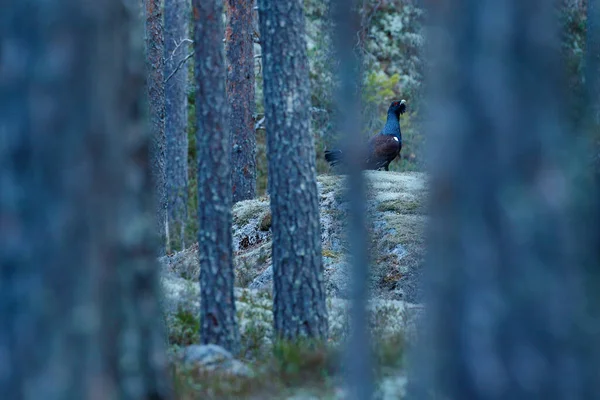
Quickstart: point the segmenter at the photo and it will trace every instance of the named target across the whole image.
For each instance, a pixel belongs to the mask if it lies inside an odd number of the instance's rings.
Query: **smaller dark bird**
[[[399,120],[400,115],[406,111],[406,99],[399,101],[393,101],[388,108],[387,121],[381,132],[370,138],[366,144],[366,154],[364,162],[363,169],[370,170],[380,170],[382,167],[385,171],[389,171],[389,164],[400,154],[402,147],[402,138]],[[333,149],[324,151],[326,161],[333,167],[344,162],[344,152],[340,149]]]

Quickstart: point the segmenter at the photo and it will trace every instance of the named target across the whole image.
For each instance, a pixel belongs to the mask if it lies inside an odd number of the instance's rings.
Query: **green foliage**
[[[382,370],[386,370],[391,369],[396,370],[404,367],[407,345],[405,337],[400,334],[391,337],[384,341],[376,343],[374,347],[374,353],[376,364],[380,366]]]
[[[174,377],[174,388],[175,398],[180,400],[215,399],[238,399],[251,398],[252,395],[262,392],[268,384],[269,380],[264,377],[266,385],[252,377],[229,375],[224,373],[204,371],[193,369],[187,369],[179,365],[171,365]]]
[[[260,196],[267,194],[268,167],[266,150],[266,132],[263,128],[256,131],[257,147],[257,151],[256,155],[257,159],[257,195]]]
[[[268,335],[269,327],[264,321],[262,312],[267,311],[271,309],[265,309],[265,306],[259,301],[268,298],[270,302],[266,303],[270,305],[272,301],[268,293],[265,293],[263,299],[257,299],[253,296],[249,296],[247,292],[243,292],[237,301],[239,303],[248,304],[250,309],[246,308],[244,311],[238,306],[237,315],[238,321],[246,321],[240,335],[240,344],[241,342],[239,357],[245,360],[251,360],[255,361],[264,359],[265,349],[265,338]]]
[[[398,199],[396,200],[382,201],[377,207],[378,210],[384,212],[395,212],[401,214],[420,214],[422,206],[418,201],[403,201]]]
[[[270,212],[268,212],[262,217],[259,228],[262,231],[268,231],[271,227],[272,221],[272,217]]]
[[[558,10],[559,19],[561,23],[561,41],[562,53],[567,75],[567,86],[572,103],[567,108],[567,112],[572,121],[576,121],[583,116],[583,105],[581,101],[583,98],[583,74],[586,27],[586,16],[584,8],[570,7],[560,7]]]
[[[332,106],[332,91],[334,76],[331,66],[332,61],[330,52],[331,40],[330,24],[328,18],[328,2],[319,0],[305,0],[304,7],[306,22],[306,28],[307,50],[309,62],[309,75],[311,90],[311,105],[316,108],[330,110]]]
[[[268,332],[268,328],[262,324],[250,324],[249,328],[244,330],[243,334],[240,339],[242,351],[240,352],[241,358],[248,360],[255,360],[261,358],[261,354],[264,350],[263,345],[264,339]]]
[[[390,102],[398,97],[396,91],[400,78],[399,74],[396,73],[390,76],[387,75],[381,71],[373,72],[368,73],[366,79],[364,87],[364,99],[367,104],[373,104],[381,108],[382,106],[386,112]]]
[[[191,344],[198,343],[199,337],[199,317],[186,310],[180,308],[174,315],[173,321],[168,325],[168,339],[170,345],[182,346],[186,346]]]
[[[396,74],[400,76],[399,85],[395,88],[397,95],[405,98],[416,106],[420,91],[424,63],[420,53],[424,41],[423,28],[423,10],[415,5],[414,1],[400,0],[392,0],[384,2],[376,0],[369,0],[363,4],[363,16],[367,24],[366,40],[364,44],[365,69],[368,73],[373,71],[382,72],[389,76]]]
[[[291,385],[305,385],[310,382],[326,382],[334,373],[337,368],[337,357],[335,351],[322,343],[308,340],[301,340],[296,342],[284,341],[277,341],[273,347],[273,366],[278,375]]]

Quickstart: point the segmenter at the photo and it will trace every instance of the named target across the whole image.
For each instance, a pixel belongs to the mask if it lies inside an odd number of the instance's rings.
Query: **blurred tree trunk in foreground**
[[[349,145],[349,171],[348,176],[349,220],[347,238],[350,248],[350,258],[352,262],[352,291],[351,328],[344,361],[349,397],[358,400],[370,399],[373,394],[373,375],[372,370],[373,362],[371,352],[368,317],[366,309],[368,299],[369,263],[368,245],[369,241],[365,208],[366,202],[366,193],[365,182],[362,172],[361,153],[363,141],[361,131],[362,121],[360,117],[361,104],[360,91],[361,58],[355,51],[357,33],[361,31],[361,21],[357,9],[358,5],[356,0],[336,0],[332,2],[334,22],[334,51],[337,55],[335,64],[340,66],[337,72],[341,80],[337,95],[340,126],[339,130],[346,133],[345,140]]]
[[[600,5],[597,0],[587,0],[587,27],[585,73],[585,114],[583,128],[587,130],[582,135],[585,145],[591,147],[592,162],[590,171],[587,163],[578,163],[584,175],[582,188],[579,192],[580,199],[576,208],[581,219],[578,221],[582,239],[582,258],[586,271],[585,281],[588,298],[588,310],[590,321],[588,329],[596,335],[592,343],[597,344],[590,353],[591,363],[590,368],[596,375],[596,379],[600,382],[600,351]]]
[[[417,381],[417,398],[460,399],[589,399],[598,397],[598,360],[587,358],[598,339],[585,320],[586,296],[583,287],[584,268],[574,262],[577,237],[572,222],[572,187],[568,172],[568,158],[576,157],[564,128],[562,75],[553,2],[538,0],[464,0],[450,3],[430,2],[435,25],[430,28],[433,50],[430,55],[437,65],[429,76],[432,92],[428,106],[432,115],[431,138],[431,219],[429,230],[427,273],[428,283],[427,323],[423,334],[428,338],[419,355],[424,381]]]
[[[600,260],[600,192],[598,192],[600,185],[600,4],[598,0],[587,0],[588,4],[587,17],[587,35],[586,58],[586,100],[588,104],[587,111],[592,131],[592,138],[595,149],[594,153],[595,159],[595,194],[596,202],[592,209],[596,212],[594,221],[595,225],[598,229],[595,239],[596,241],[592,246],[597,249],[596,256]]]
[[[190,52],[189,26],[188,22],[190,18],[190,0],[165,0],[165,27],[165,126],[166,148],[165,154],[167,202],[167,230],[168,250],[179,250],[185,248],[185,231],[188,214],[187,206],[188,198],[188,131],[187,95],[188,69],[184,64]]]
[[[586,51],[585,56],[585,78],[587,91],[586,95],[589,106],[592,119],[596,124],[600,124],[600,5],[597,0],[588,0],[587,11]]]
[[[250,199],[256,197],[256,140],[253,115],[255,106],[254,69],[253,35],[254,27],[253,23],[254,7],[254,2],[249,0],[227,0],[227,27],[225,36],[227,60],[227,89],[229,108],[229,122],[231,130],[232,158],[232,180],[233,202]]]
[[[157,207],[156,228],[161,239],[158,249],[160,254],[164,254],[166,239],[166,214],[167,204],[165,174],[165,103],[164,80],[164,53],[162,9],[160,0],[143,0],[145,16],[147,63],[147,86],[152,133],[152,139],[151,162]]]
[[[587,22],[585,64],[585,75],[586,127],[592,130],[591,140],[595,146],[593,156],[596,175],[600,175],[600,5],[598,0],[587,0]]]
[[[234,276],[232,246],[232,222],[231,157],[230,138],[225,87],[225,65],[223,47],[223,25],[221,19],[224,3],[220,0],[193,0],[195,64],[197,130],[196,134],[198,169],[198,213],[199,231],[198,235],[200,270],[201,302],[200,330],[201,342],[206,344],[213,343],[221,346],[235,354],[239,348],[239,336],[234,295]]]
[[[310,129],[310,105],[309,68],[307,54],[303,3],[297,0],[259,0],[259,24],[262,50],[268,164],[268,187],[272,217],[274,293],[274,326],[277,337],[285,339],[294,339],[304,336],[320,339],[327,338],[328,325],[324,286],[318,192],[316,182],[316,162],[314,142]]]
[[[155,219],[149,156],[150,139],[143,121],[145,71],[139,3],[128,9],[121,0],[108,0],[100,3],[66,0],[50,2],[0,2],[0,46],[2,57],[0,71],[0,263],[0,399],[165,399],[170,397],[165,368],[165,342],[158,300]]]

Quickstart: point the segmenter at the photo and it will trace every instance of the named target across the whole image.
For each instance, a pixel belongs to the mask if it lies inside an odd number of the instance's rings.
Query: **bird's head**
[[[398,101],[393,101],[390,105],[388,111],[388,113],[393,113],[398,117],[406,111],[406,100],[402,99],[404,100]]]

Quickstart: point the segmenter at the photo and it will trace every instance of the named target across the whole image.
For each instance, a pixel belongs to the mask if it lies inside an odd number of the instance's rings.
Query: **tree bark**
[[[66,0],[50,2],[19,1],[0,5],[0,47],[3,55],[0,69],[0,258],[0,399],[165,399],[171,397],[165,369],[165,344],[157,287],[156,238],[149,155],[150,139],[143,120],[145,69],[139,4],[129,9],[122,0],[91,2]]]
[[[152,141],[151,160],[157,208],[156,228],[161,239],[158,249],[161,255],[165,253],[166,233],[166,212],[167,204],[165,174],[165,130],[164,61],[164,44],[162,14],[160,0],[144,0],[147,61],[147,87],[152,133]]]
[[[442,24],[431,28],[433,46],[429,55],[436,66],[429,76],[432,93],[428,101],[434,123],[430,126],[431,198],[427,269],[427,323],[423,332],[428,338],[418,355],[425,380],[417,385],[421,391],[414,398],[475,399],[579,399],[596,398],[597,369],[589,370],[585,355],[597,340],[596,333],[584,331],[586,300],[582,283],[582,268],[573,259],[574,232],[570,213],[572,189],[567,170],[571,149],[562,108],[564,78],[561,73],[554,5],[542,0],[523,1],[465,0],[457,2],[432,4],[432,16]]]
[[[253,14],[254,2],[246,0],[227,0],[227,25],[225,38],[226,42],[227,72],[227,92],[230,111],[229,122],[231,130],[232,156],[232,180],[233,202],[250,199],[256,197],[256,140],[253,115],[255,107],[253,32]]]
[[[316,182],[315,152],[313,139],[310,129],[310,92],[308,76],[309,69],[305,39],[305,24],[301,0],[259,0],[259,22],[262,50],[269,181],[270,204],[272,215],[274,290],[274,325],[276,334],[282,339],[293,339],[303,336],[322,339],[327,337],[328,328],[323,280],[318,194]]]
[[[228,109],[225,90],[225,69],[223,45],[223,27],[222,20],[223,4],[221,0],[193,0],[195,64],[195,76],[197,85],[196,102],[196,114],[198,126],[196,135],[198,168],[198,208],[199,230],[198,236],[200,269],[201,299],[200,333],[202,343],[219,345],[236,354],[240,346],[233,287],[234,283],[232,248],[232,222],[231,159],[230,136],[228,122]]]
[[[169,249],[180,249],[185,248],[185,232],[188,215],[187,207],[188,197],[188,171],[187,92],[188,68],[179,67],[191,50],[188,25],[190,14],[190,0],[165,0],[165,77],[171,77],[165,84],[165,109],[166,113],[165,122],[166,152],[166,178],[168,209],[168,228],[170,238],[169,243]]]

